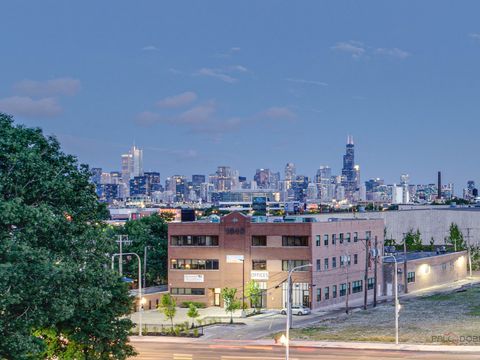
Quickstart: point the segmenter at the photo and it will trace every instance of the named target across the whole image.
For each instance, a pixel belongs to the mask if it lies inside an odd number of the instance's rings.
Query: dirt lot
[[[400,342],[405,343],[430,344],[434,343],[468,345],[480,345],[480,287],[472,287],[465,291],[434,295],[399,301],[402,305],[399,322]],[[313,327],[293,330],[292,339],[305,340],[357,341],[378,342],[394,342],[394,304],[386,304],[366,311],[358,311],[352,314],[323,320]]]

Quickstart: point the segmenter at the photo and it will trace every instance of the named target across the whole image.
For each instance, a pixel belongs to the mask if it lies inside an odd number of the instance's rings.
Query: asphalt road
[[[139,355],[134,359],[151,360],[239,360],[284,360],[284,348],[280,346],[256,346],[230,345],[218,343],[207,344],[205,343],[163,343],[147,342],[137,343],[133,343]],[[458,360],[478,360],[480,357],[479,353],[475,354],[427,352],[397,351],[319,348],[298,347],[291,349],[290,360],[311,359],[318,359],[322,360],[331,359],[340,360],[363,359],[367,360],[376,359],[401,360],[399,359],[420,360]]]

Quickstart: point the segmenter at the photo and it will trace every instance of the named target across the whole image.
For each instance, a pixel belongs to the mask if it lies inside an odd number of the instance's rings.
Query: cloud
[[[142,49],[142,51],[155,51],[159,49],[156,46],[152,45],[147,45],[149,46],[144,46]]]
[[[135,118],[135,122],[139,125],[147,127],[154,125],[165,120],[160,114],[149,111],[144,111],[138,114],[137,114]]]
[[[261,116],[267,117],[273,119],[292,119],[296,118],[297,115],[287,107],[271,107],[260,113]]]
[[[206,76],[216,78],[228,83],[232,84],[238,81],[239,80],[229,75],[224,73],[223,71],[219,69],[207,68],[203,68],[199,70],[197,74],[202,76]]]
[[[0,111],[14,115],[29,117],[54,117],[60,114],[63,110],[55,98],[44,98],[36,100],[29,97],[17,96],[13,96],[1,99],[0,100]]]
[[[327,86],[329,85],[325,82],[310,80],[303,79],[297,78],[286,78],[285,81],[289,81],[290,82],[303,84],[312,85],[323,86]]]
[[[77,94],[81,87],[80,80],[72,78],[67,77],[63,78],[58,78],[45,81],[23,80],[13,85],[14,92],[18,94],[30,96],[47,97],[61,95],[66,95],[71,96]]]
[[[175,108],[184,106],[189,104],[197,99],[197,95],[196,93],[191,91],[188,91],[183,93],[165,98],[160,100],[156,103],[157,106],[161,108]]]
[[[410,56],[411,54],[406,51],[402,50],[398,48],[377,48],[374,52],[375,54],[393,57],[393,58],[404,59]]]
[[[176,122],[187,124],[201,124],[206,122],[212,119],[212,117],[216,111],[216,107],[215,102],[212,101],[196,106],[182,113],[177,117],[175,119]]]
[[[471,33],[470,32],[469,37],[475,40],[480,41],[480,33]]]
[[[363,43],[355,41],[350,41],[348,42],[339,42],[334,45],[331,49],[335,51],[348,53],[349,54],[354,58],[359,58],[366,54],[366,50],[363,44]]]

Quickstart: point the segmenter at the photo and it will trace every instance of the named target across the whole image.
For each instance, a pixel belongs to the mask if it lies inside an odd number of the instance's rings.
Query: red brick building
[[[284,308],[287,299],[286,282],[289,267],[301,265],[312,264],[310,268],[294,273],[293,280],[293,303],[306,305],[314,309],[326,305],[344,302],[348,292],[350,299],[363,297],[363,289],[367,285],[370,302],[373,297],[374,277],[374,261],[366,263],[367,243],[369,251],[377,245],[379,254],[383,254],[383,242],[384,224],[383,220],[347,219],[331,219],[325,222],[306,222],[300,217],[280,222],[252,222],[252,218],[239,213],[232,213],[221,218],[220,222],[189,222],[169,224],[169,291],[176,298],[178,303],[185,301],[195,301],[204,302],[208,306],[222,306],[221,289],[227,287],[238,289],[237,296],[242,297],[243,285],[254,279],[263,291],[262,308]],[[382,274],[381,263],[379,259],[377,276],[378,294],[381,294]],[[364,278],[366,264],[369,268],[366,284]]]

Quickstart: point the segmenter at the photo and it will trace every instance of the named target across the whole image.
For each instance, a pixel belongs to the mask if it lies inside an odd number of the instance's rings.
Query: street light
[[[401,307],[398,298],[398,283],[397,285],[398,269],[397,260],[395,256],[393,255],[386,255],[382,257],[384,258],[384,259],[389,257],[393,258],[394,262],[394,286],[395,308],[395,342],[397,346],[399,343],[399,314]]]
[[[312,267],[312,264],[306,264],[308,265],[303,265],[295,267],[290,270],[289,269],[287,284],[287,311],[286,332],[286,336],[285,341],[286,351],[285,356],[286,354],[286,360],[289,360],[289,334],[291,318],[291,290],[292,292],[291,285],[291,277],[292,273],[300,269],[308,267]]]
[[[111,258],[112,262],[112,271],[114,268],[114,259],[116,256],[129,255],[134,255],[137,257],[138,261],[138,295],[139,317],[139,336],[142,336],[142,301],[144,300],[142,297],[142,288],[141,267],[141,260],[138,254],[134,253],[115,253],[117,254],[113,254]]]

